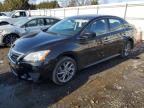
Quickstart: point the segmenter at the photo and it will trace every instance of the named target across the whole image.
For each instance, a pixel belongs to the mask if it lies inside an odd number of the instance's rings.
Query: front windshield
[[[13,12],[7,12],[7,16],[11,17],[15,12],[16,11],[11,11]]]
[[[67,35],[74,35],[78,33],[90,20],[91,19],[85,18],[68,18],[66,19],[65,19],[57,23],[53,26],[49,28],[47,32],[57,33]]]
[[[21,19],[17,19],[17,20],[13,25],[17,26],[21,26],[25,24],[25,23],[29,21],[29,19],[27,18],[19,18]]]

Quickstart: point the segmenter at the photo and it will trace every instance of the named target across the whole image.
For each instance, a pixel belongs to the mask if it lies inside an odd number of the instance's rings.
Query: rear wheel
[[[74,76],[77,70],[77,66],[75,60],[69,57],[64,57],[60,59],[56,65],[54,70],[52,74],[52,78],[53,82],[59,85],[62,85],[70,81]]]
[[[122,57],[128,57],[131,53],[132,47],[132,43],[129,41],[127,41],[121,54]]]
[[[4,44],[9,47],[18,39],[18,36],[13,34],[8,34],[10,35],[5,36],[4,40]]]

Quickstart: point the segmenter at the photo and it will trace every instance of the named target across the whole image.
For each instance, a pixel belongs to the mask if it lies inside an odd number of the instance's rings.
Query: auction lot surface
[[[63,86],[59,86],[55,85],[50,81],[46,81],[38,84],[21,80],[20,80],[15,77],[10,73],[6,55],[9,49],[7,48],[0,47],[0,60],[4,61],[0,65],[0,108],[46,108],[50,107],[55,108],[144,108],[144,55],[143,50],[138,54],[134,54],[128,59],[122,59],[118,57],[103,63],[94,66],[87,69],[83,70],[77,74],[73,81]]]

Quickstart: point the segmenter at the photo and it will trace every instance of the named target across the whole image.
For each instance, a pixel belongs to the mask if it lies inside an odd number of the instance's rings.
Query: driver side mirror
[[[81,35],[79,39],[81,40],[85,40],[85,41],[96,37],[96,33],[92,32],[86,32],[82,34]]]

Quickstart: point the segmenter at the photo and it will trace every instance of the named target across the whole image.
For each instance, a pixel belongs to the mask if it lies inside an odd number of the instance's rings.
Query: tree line
[[[55,8],[59,8],[60,7],[57,1],[44,2],[39,4],[31,4],[30,5],[29,0],[4,0],[4,1],[2,4],[0,1],[0,11],[8,11],[17,10],[21,10],[36,9],[41,9],[48,8],[46,9]]]
[[[20,10],[25,10],[34,9],[32,10],[37,9],[46,9],[59,8],[61,7],[57,1],[56,0],[47,2],[43,2],[38,4],[31,4],[30,5],[29,0],[4,0],[4,1],[2,4],[0,1],[0,11],[5,11]],[[72,7],[77,6],[90,5],[94,5],[98,4],[98,1],[96,0],[68,0],[68,4],[64,7]]]

